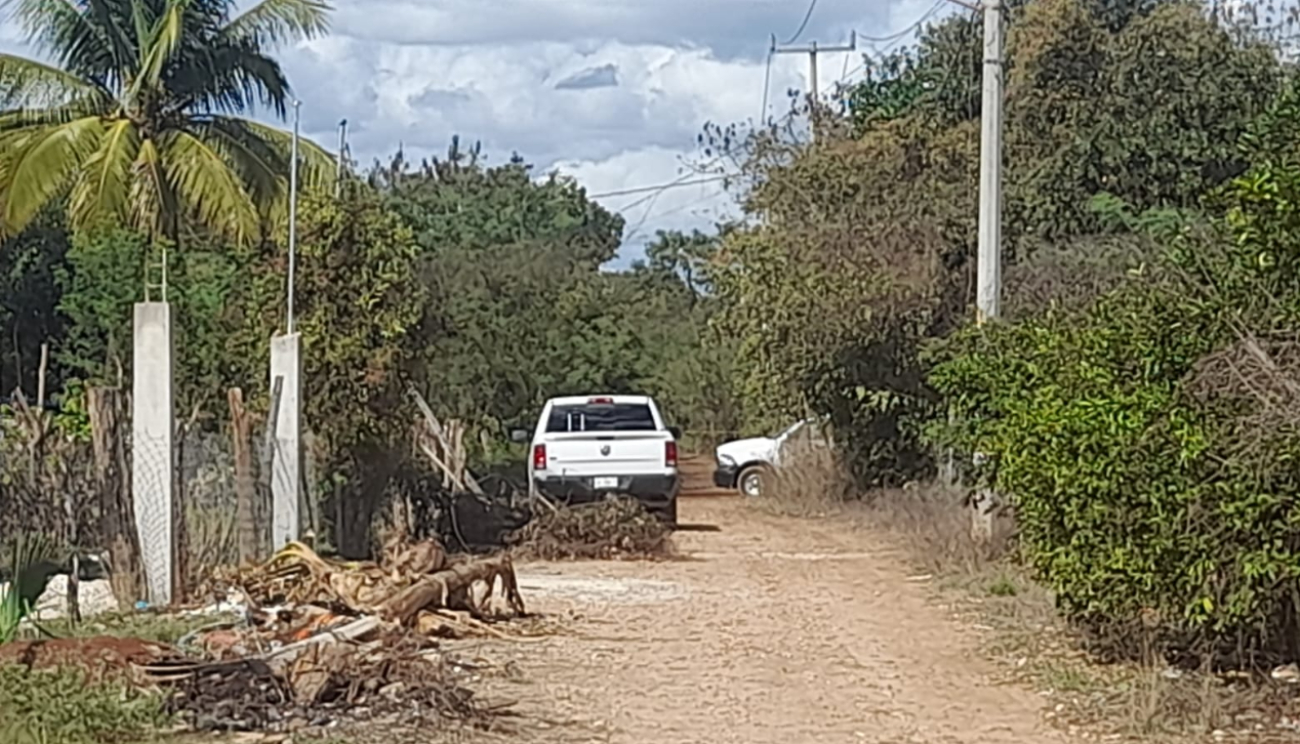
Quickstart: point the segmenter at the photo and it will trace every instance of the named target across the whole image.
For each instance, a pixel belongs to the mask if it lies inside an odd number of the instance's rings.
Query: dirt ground
[[[517,700],[523,731],[513,741],[637,744],[815,744],[874,742],[908,744],[1060,742],[1064,737],[1042,720],[1042,698],[1029,691],[992,683],[993,666],[979,656],[977,632],[960,626],[908,572],[884,541],[861,529],[829,521],[801,521],[772,516],[735,497],[683,499],[680,520],[691,527],[674,537],[684,559],[665,562],[531,564],[519,566],[520,587],[531,609],[561,617],[565,631],[530,643],[459,642],[460,651],[495,661],[513,660],[520,674],[491,681],[485,693]]]

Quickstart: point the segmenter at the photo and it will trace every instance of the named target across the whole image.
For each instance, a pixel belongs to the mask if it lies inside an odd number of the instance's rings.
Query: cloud
[[[696,156],[695,141],[705,122],[724,124],[758,119],[768,80],[768,114],[784,112],[787,89],[806,89],[808,58],[802,54],[775,55],[768,70],[768,50],[773,32],[783,43],[803,19],[807,5],[789,0],[390,0],[336,0],[332,35],[283,50],[279,57],[300,100],[303,133],[333,149],[340,120],[347,119],[350,151],[362,165],[390,156],[400,145],[411,160],[444,153],[452,136],[481,141],[489,163],[504,161],[517,151],[542,174],[556,169],[574,176],[593,193],[625,190],[675,180],[685,160]],[[630,233],[622,261],[628,263],[655,229],[705,227],[725,215],[731,201],[716,183],[600,200],[611,208],[625,210]],[[853,29],[870,36],[885,36],[908,26],[933,6],[933,0],[888,0],[870,5],[859,0],[820,0],[800,42],[843,43]],[[822,88],[861,69],[861,54],[819,54]],[[26,51],[9,21],[0,18],[0,51]]]
[[[605,87],[616,87],[618,83],[618,69],[616,65],[611,63],[587,69],[569,76],[554,85],[556,90],[578,90]]]

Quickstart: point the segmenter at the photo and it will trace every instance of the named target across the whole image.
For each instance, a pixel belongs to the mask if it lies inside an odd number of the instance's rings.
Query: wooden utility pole
[[[815,40],[807,45],[777,47],[775,37],[772,38],[771,54],[790,53],[805,53],[809,55],[810,67],[809,102],[813,137],[815,140],[819,113],[819,97],[820,91],[818,79],[817,56],[819,52],[851,52],[856,51],[856,32],[852,32],[849,44],[836,46],[819,46]]]

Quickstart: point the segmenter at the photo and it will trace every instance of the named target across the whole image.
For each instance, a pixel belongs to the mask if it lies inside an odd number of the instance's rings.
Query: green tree
[[[283,209],[290,137],[282,131],[236,116],[258,104],[283,117],[291,88],[269,51],[280,42],[317,36],[326,30],[328,6],[319,0],[263,0],[237,15],[235,0],[141,0],[77,3],[66,0],[3,0],[0,7],[29,34],[37,49],[56,61],[51,65],[10,54],[0,54],[0,235],[18,234],[51,202],[66,195],[68,224],[74,231],[107,222],[131,227],[150,237],[179,238],[187,221],[240,243],[257,238],[263,220]],[[330,173],[328,155],[309,143],[304,143],[305,183],[318,182]]]
[[[59,294],[57,274],[67,251],[67,236],[55,216],[47,212],[20,234],[0,245],[0,400],[19,388],[34,397],[41,344],[48,343],[56,347],[65,330],[65,323],[58,310]],[[56,363],[49,372],[48,383],[51,390],[58,390],[63,376]]]

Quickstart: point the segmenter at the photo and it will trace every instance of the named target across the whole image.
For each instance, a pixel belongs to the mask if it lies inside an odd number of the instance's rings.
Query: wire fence
[[[54,538],[64,555],[95,553],[110,559],[116,588],[122,573],[123,594],[140,599],[180,600],[202,589],[213,568],[266,557],[271,548],[272,484],[278,472],[282,478],[290,475],[281,441],[267,435],[264,417],[246,411],[234,390],[229,408],[201,412],[189,422],[178,423],[173,436],[133,434],[127,394],[118,391],[86,431],[70,430],[48,418],[35,419],[11,408],[0,409],[0,546],[22,533],[40,533]],[[317,470],[309,433],[299,461],[301,503],[298,510],[301,528],[320,530],[319,494],[310,486]],[[1,569],[9,556],[0,555]]]

